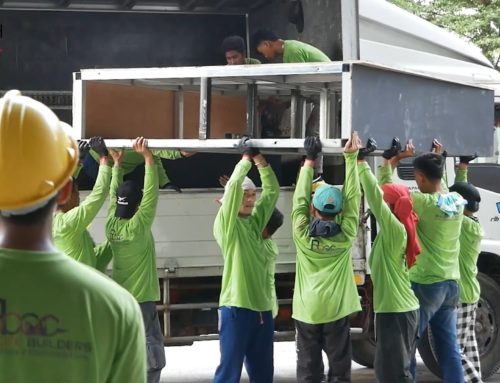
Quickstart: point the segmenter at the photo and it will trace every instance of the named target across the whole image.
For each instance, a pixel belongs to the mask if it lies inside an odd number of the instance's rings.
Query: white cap
[[[249,177],[245,177],[245,178],[242,183],[242,185],[241,185],[243,190],[256,190],[256,187],[254,183]],[[217,201],[222,204],[222,203],[224,199],[224,195]],[[226,186],[224,188],[226,191],[227,183]]]

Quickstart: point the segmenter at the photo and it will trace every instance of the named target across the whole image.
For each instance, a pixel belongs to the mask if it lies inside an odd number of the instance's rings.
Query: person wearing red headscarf
[[[377,180],[363,156],[363,149],[358,157],[358,170],[361,185],[370,208],[378,223],[378,232],[371,251],[369,262],[374,289],[373,297],[374,301],[376,341],[375,371],[378,382],[389,383],[413,382],[410,366],[412,353],[416,345],[419,319],[419,302],[411,287],[408,269],[415,261],[420,249],[416,233],[417,216],[413,211],[413,205],[408,188],[400,185],[389,184],[379,187]]]

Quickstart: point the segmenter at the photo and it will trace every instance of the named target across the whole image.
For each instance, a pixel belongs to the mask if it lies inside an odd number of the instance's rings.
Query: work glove
[[[101,137],[92,137],[89,142],[90,148],[94,150],[99,156],[100,157],[104,157],[109,155],[109,153],[103,138]]]
[[[459,162],[463,164],[469,164],[469,162],[477,158],[478,157],[477,153],[472,154],[474,155],[464,156],[460,156],[459,158]]]
[[[367,142],[366,147],[359,149],[358,154],[358,160],[364,160],[367,155],[373,152],[377,149],[377,145],[376,141],[372,138],[369,138]]]
[[[83,161],[90,149],[89,143],[87,141],[83,140],[78,140],[79,158],[80,162]]]
[[[251,137],[249,136],[243,136],[240,141],[238,145],[239,152],[243,155],[248,155],[252,157],[259,155],[260,153],[259,149],[251,146]]]
[[[322,150],[322,145],[320,140],[319,137],[315,137],[311,136],[310,137],[306,137],[304,141],[304,149],[306,153],[306,158],[310,160],[316,160],[316,159],[321,152]]]
[[[385,159],[389,160],[394,157],[401,153],[402,149],[402,146],[400,141],[398,137],[394,137],[391,144],[391,147],[383,152],[382,157]]]

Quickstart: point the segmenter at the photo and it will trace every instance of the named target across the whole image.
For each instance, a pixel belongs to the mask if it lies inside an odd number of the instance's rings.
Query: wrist
[[[304,166],[314,168],[315,164],[315,160],[309,158],[305,158],[307,159],[304,162]]]
[[[458,169],[461,170],[467,170],[469,165],[468,163],[464,163],[462,162],[458,164]]]
[[[243,154],[242,157],[243,160],[248,160],[246,161],[252,162],[252,157],[248,154]]]

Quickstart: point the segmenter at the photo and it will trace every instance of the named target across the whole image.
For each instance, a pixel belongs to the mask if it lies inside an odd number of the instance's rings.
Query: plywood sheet
[[[173,92],[148,88],[127,86],[101,82],[87,81],[85,91],[85,137],[89,138],[96,135],[114,139],[132,138],[143,136],[150,138],[174,138],[175,104],[175,96]]]

